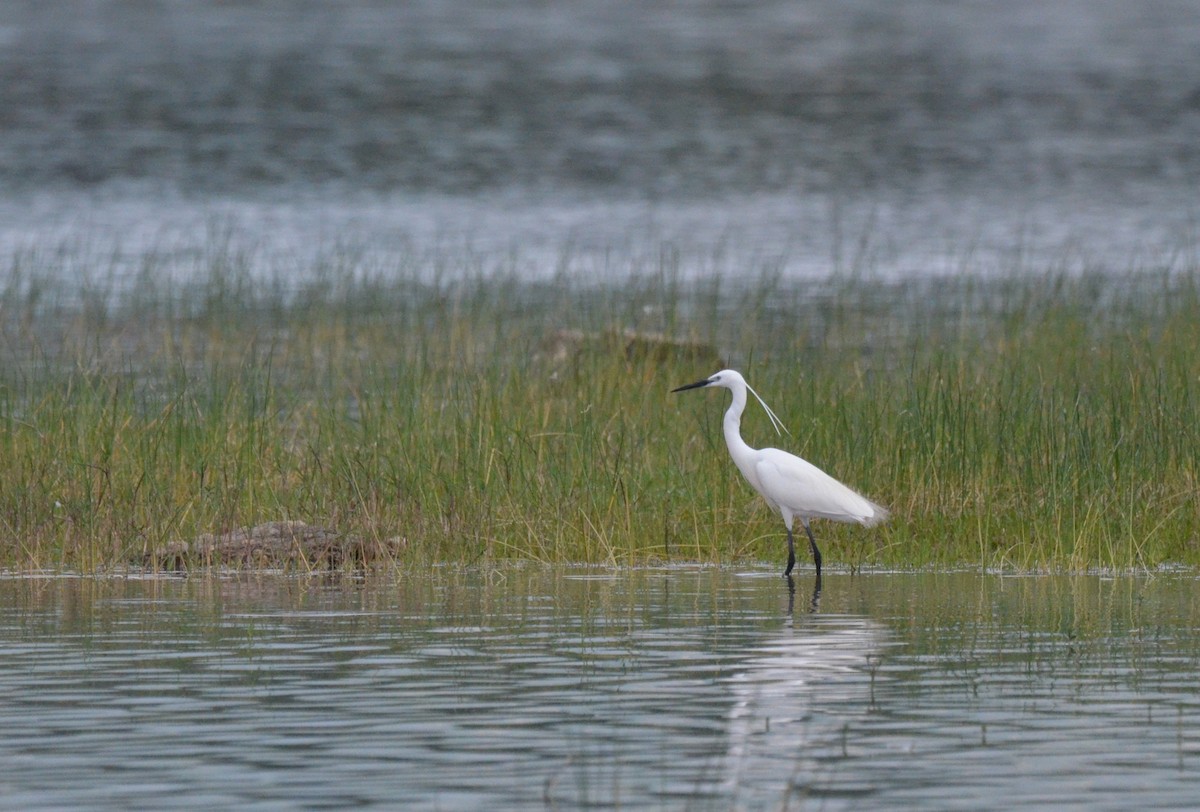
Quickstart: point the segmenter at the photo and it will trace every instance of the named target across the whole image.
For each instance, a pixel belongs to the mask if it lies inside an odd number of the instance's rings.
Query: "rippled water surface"
[[[1200,792],[1200,642],[1194,578],[1011,578],[971,575],[829,575],[814,608],[811,580],[799,579],[793,595],[776,573],[674,569],[636,572],[548,571],[445,572],[361,581],[273,576],[173,579],[0,579],[0,804],[5,808],[252,808],[369,806],[456,809],[616,807],[627,808],[1080,808],[1188,807]]]

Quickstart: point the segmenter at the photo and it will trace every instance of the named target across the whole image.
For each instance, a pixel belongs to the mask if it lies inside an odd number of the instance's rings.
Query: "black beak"
[[[706,378],[696,382],[673,389],[671,392],[679,392],[705,386],[710,383],[710,379]]]

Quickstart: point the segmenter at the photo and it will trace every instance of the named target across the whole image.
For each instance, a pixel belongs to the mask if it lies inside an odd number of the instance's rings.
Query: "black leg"
[[[792,531],[789,527],[787,531],[788,545],[788,561],[784,576],[789,577],[794,567],[795,563],[794,541]]]
[[[822,558],[810,528],[807,520],[802,519],[802,523],[807,534],[809,541],[815,564],[817,577],[819,580],[821,573]]]

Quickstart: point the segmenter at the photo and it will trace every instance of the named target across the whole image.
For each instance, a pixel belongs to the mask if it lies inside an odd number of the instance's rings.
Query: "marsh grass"
[[[976,566],[1025,570],[1152,567],[1165,563],[1200,565],[1200,432],[1196,415],[1200,385],[1200,300],[1195,272],[1140,271],[1125,277],[1049,274],[974,280],[919,279],[889,284],[858,278],[788,286],[770,272],[736,284],[719,278],[683,281],[668,256],[654,270],[603,284],[565,275],[545,283],[522,282],[506,273],[361,268],[344,256],[287,279],[255,277],[245,262],[218,252],[188,282],[165,282],[150,256],[134,286],[98,275],[80,290],[53,281],[52,269],[15,263],[0,294],[0,535],[0,563],[9,568],[104,569],[126,565],[171,541],[277,519],[300,519],[370,539],[403,538],[400,565],[516,559],[618,565],[665,561],[782,561],[783,527],[731,467],[719,432],[726,398],[710,393],[670,396],[669,388],[715,371],[697,348],[710,347],[743,371],[791,429],[792,437],[776,438],[758,408],[742,422],[748,442],[795,450],[893,509],[894,520],[874,530],[818,522],[829,562],[853,566]],[[589,340],[627,329],[691,344]]]

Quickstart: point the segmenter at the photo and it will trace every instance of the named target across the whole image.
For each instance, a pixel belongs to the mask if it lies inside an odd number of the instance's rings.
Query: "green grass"
[[[52,282],[52,259],[12,264],[0,300],[0,567],[96,570],[122,566],[175,539],[278,519],[300,519],[374,539],[403,537],[402,566],[511,559],[624,565],[663,561],[741,562],[757,559],[783,564],[783,527],[731,466],[719,432],[726,393],[667,391],[716,370],[708,345],[741,370],[793,431],[777,439],[753,404],[742,424],[747,441],[797,452],[893,509],[893,521],[872,530],[818,521],[814,527],[830,565],[980,567],[1031,570],[1200,566],[1200,273],[1146,270],[1124,276],[1018,275],[988,281],[839,279],[794,286],[768,274],[742,282],[680,279],[668,254],[653,271],[604,285],[571,278],[526,284],[507,275],[359,269],[350,258],[303,270],[298,280],[258,279],[239,260],[216,253],[205,272],[188,284],[159,283],[154,257],[129,291],[100,274],[80,291]],[[631,344],[604,331],[661,332],[692,345]],[[555,335],[567,329],[598,337],[566,346]]]

